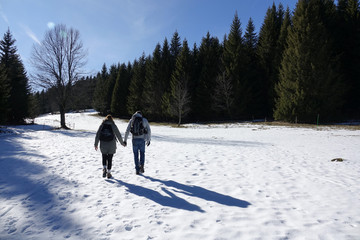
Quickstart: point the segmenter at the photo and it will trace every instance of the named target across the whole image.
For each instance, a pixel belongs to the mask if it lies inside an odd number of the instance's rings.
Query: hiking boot
[[[144,165],[140,165],[140,173],[144,173]]]
[[[108,179],[112,178],[112,176],[110,172],[107,173],[107,177]]]
[[[140,173],[138,169],[136,169],[136,175],[139,175]]]
[[[107,171],[104,167],[103,172],[103,178],[105,178],[107,173]]]

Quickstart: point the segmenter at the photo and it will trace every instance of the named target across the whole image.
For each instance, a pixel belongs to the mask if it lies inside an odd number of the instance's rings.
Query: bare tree
[[[187,78],[186,76],[181,80],[183,81],[176,80],[178,81],[173,81],[171,86],[172,92],[171,111],[172,115],[174,115],[178,117],[178,126],[180,126],[182,119],[182,117],[186,116],[189,112],[190,110],[189,103],[190,105],[190,95],[188,91],[187,82]]]
[[[36,84],[45,88],[55,88],[57,92],[57,101],[59,105],[61,128],[67,128],[65,121],[65,112],[70,93],[71,88],[78,79],[81,74],[81,70],[85,66],[87,53],[82,44],[79,31],[72,28],[68,29],[65,25],[59,24],[46,32],[43,40],[40,45],[34,45],[31,60],[32,64],[37,71],[35,75],[33,76]]]
[[[215,91],[213,96],[214,104],[214,108],[215,110],[224,112],[230,116],[231,118],[231,110],[234,100],[233,94],[233,90],[231,78],[227,77],[225,71],[223,71],[222,74],[217,77],[216,82],[216,86]]]

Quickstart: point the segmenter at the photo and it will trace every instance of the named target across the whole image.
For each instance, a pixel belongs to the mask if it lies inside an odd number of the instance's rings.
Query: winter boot
[[[107,171],[104,167],[103,169],[103,178],[105,178],[107,174]]]
[[[107,173],[107,177],[108,179],[112,178],[112,176],[110,172]]]
[[[144,165],[140,165],[140,173],[144,173]]]

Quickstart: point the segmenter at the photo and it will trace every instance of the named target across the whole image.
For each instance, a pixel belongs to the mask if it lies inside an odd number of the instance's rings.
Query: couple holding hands
[[[116,138],[123,147],[127,146],[127,139],[130,132],[132,133],[132,143],[133,149],[136,174],[144,173],[145,153],[145,145],[149,146],[151,139],[151,131],[150,126],[146,118],[143,117],[141,111],[136,111],[138,112],[134,113],[128,124],[123,141],[121,134],[116,125],[111,115],[107,115],[97,131],[95,139],[95,150],[98,150],[98,145],[100,141],[100,148],[102,155],[103,173],[103,177],[111,178],[112,158],[116,151]]]

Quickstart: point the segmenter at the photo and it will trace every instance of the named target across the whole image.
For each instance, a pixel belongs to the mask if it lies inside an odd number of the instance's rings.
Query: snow
[[[51,128],[58,125],[59,115],[45,115],[34,120],[38,125],[9,127],[7,133],[0,135],[0,239],[326,239],[360,239],[360,131],[337,127],[300,128],[254,124],[231,124],[203,125],[189,124],[184,129],[152,124],[152,143],[146,150],[145,173],[141,176],[135,175],[131,140],[125,149],[119,143],[113,164],[113,179],[102,179],[101,153],[95,151],[93,146],[96,130],[103,119],[90,112],[67,114],[66,119],[75,130],[61,130]],[[115,120],[123,136],[128,121]],[[344,158],[344,162],[331,162],[336,157]]]

